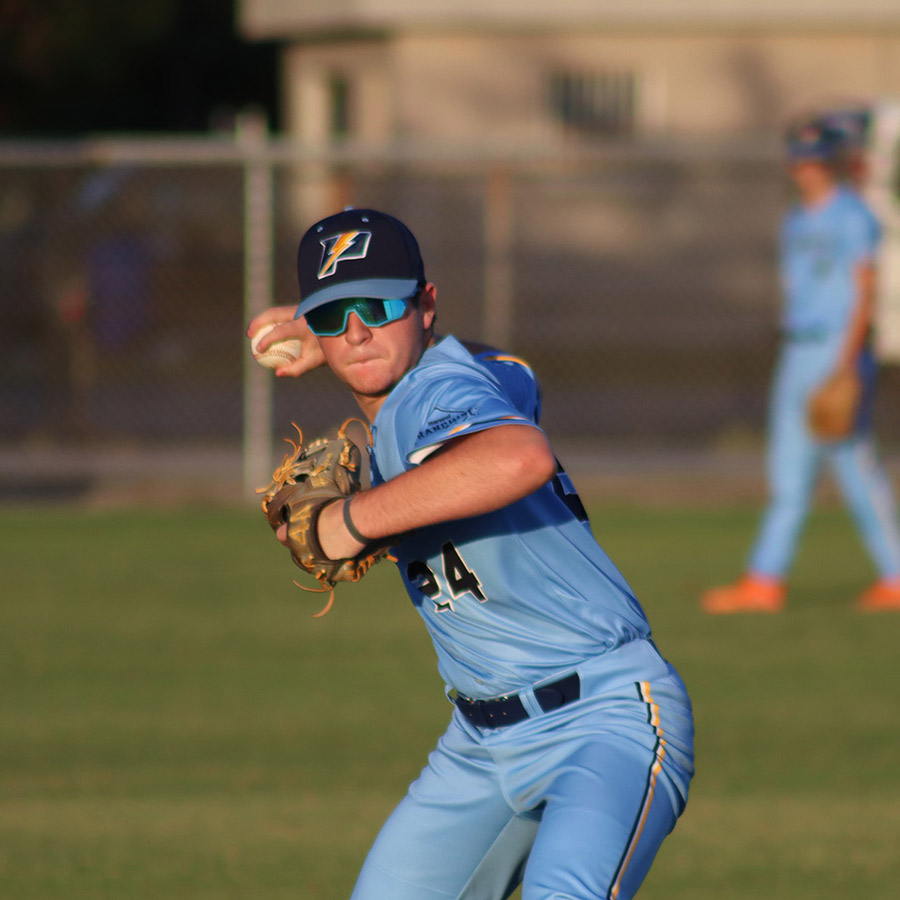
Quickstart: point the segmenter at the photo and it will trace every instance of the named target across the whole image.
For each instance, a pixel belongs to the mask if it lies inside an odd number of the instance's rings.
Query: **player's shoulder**
[[[874,218],[874,214],[863,196],[855,189],[847,185],[842,185],[838,190],[835,200],[835,206],[840,209],[842,213],[868,218]]]
[[[502,391],[516,409],[536,422],[540,422],[541,408],[541,386],[530,364],[519,356],[492,349],[480,352],[474,356],[476,361],[487,367],[499,384]]]
[[[533,381],[536,377],[529,363],[519,356],[483,344],[463,343],[452,336],[446,336],[426,351],[418,365],[407,374],[410,385],[447,378],[463,378],[503,383],[510,378],[522,378]]]
[[[518,370],[533,376],[533,370],[529,363],[521,357],[492,347],[473,353],[473,357],[477,362],[490,367],[495,366],[504,369]]]
[[[859,192],[848,186],[843,186],[839,192],[839,210],[841,219],[852,233],[861,233],[871,240],[876,240],[880,237],[881,228],[878,218],[864,198]]]
[[[475,355],[454,337],[446,336],[426,351],[417,365],[409,371],[391,393],[382,410],[420,410],[438,403],[456,408],[494,407],[504,405],[536,422],[540,419],[541,389],[531,368],[521,357],[481,345],[477,347]]]
[[[428,404],[435,396],[447,393],[458,395],[499,390],[499,381],[485,366],[477,362],[471,354],[452,336],[446,336],[427,349],[417,364],[405,374],[392,391],[382,409],[413,405]]]
[[[537,378],[530,364],[520,356],[502,351],[493,349],[479,352],[473,357],[477,363],[487,368],[490,373],[504,383],[515,381],[537,382]]]
[[[445,337],[426,351],[417,365],[406,374],[390,393],[378,411],[374,424],[379,469],[387,479],[412,464],[417,464],[442,443],[464,432],[471,433],[501,424],[518,423],[536,425],[540,409],[539,393],[532,382],[527,387],[523,376],[511,377],[512,371],[525,372],[526,368],[513,361],[516,357],[488,362],[477,359],[454,338]],[[498,366],[507,366],[505,379]]]
[[[478,362],[475,356],[454,337],[449,335],[442,338],[426,350],[419,362],[407,375],[410,385],[447,378],[465,377],[477,379],[487,377],[485,367]]]

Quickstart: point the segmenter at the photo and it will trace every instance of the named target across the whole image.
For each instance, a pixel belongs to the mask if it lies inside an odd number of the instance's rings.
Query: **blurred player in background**
[[[301,295],[297,323],[283,322],[284,307],[272,309],[250,322],[248,337],[266,323],[282,322],[269,339],[315,335],[316,348],[281,374],[300,374],[321,360],[346,386],[372,425],[371,470],[373,487],[354,495],[351,521],[348,500],[325,507],[316,525],[322,549],[332,558],[353,557],[371,539],[396,537],[392,550],[409,597],[433,640],[440,672],[453,705],[451,722],[421,773],[382,829],[361,871],[352,900],[504,900],[522,883],[522,900],[632,898],[684,807],[693,770],[693,723],[690,702],[680,677],[656,650],[646,618],[631,589],[593,537],[583,506],[539,427],[540,393],[533,371],[518,358],[464,346],[451,336],[435,337],[436,287],[426,280],[417,242],[403,223],[376,210],[348,210],[327,218],[307,230],[297,255]],[[374,698],[390,728],[391,697]]]
[[[780,262],[784,296],[782,323],[784,338],[772,386],[767,459],[770,499],[744,575],[735,583],[707,591],[701,598],[702,609],[714,614],[780,611],[786,602],[787,577],[808,511],[821,461],[829,463],[879,578],[858,599],[861,610],[900,610],[900,531],[895,502],[889,480],[877,457],[872,427],[872,414],[876,365],[872,349],[876,255],[881,229],[856,189],[865,175],[865,114],[860,111],[839,111],[793,125],[787,137],[788,170],[800,200],[784,217],[779,235]],[[807,401],[811,392],[830,375],[840,369],[856,369],[863,380],[862,402],[853,434],[835,443],[815,440],[807,424]]]

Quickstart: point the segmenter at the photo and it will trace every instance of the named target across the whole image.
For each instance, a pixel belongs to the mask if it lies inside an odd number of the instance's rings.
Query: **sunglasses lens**
[[[335,336],[343,333],[347,326],[350,312],[354,312],[367,327],[379,327],[402,317],[406,308],[406,300],[386,300],[367,298],[348,298],[323,305],[306,313],[305,318],[310,329],[316,336]]]
[[[379,301],[379,315],[383,317],[378,323],[367,323],[375,326],[389,323],[398,320],[405,314],[408,297],[407,299],[395,299]]]
[[[306,313],[305,317],[308,325],[313,333],[320,336],[331,336],[341,334],[345,329],[349,313],[356,301],[352,298],[328,303]]]
[[[386,301],[371,299],[357,299],[352,308],[364,324],[370,327],[377,327],[386,323],[388,321],[385,306]]]

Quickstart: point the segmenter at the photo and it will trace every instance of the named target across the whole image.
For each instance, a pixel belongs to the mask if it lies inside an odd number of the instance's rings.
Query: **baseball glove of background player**
[[[322,437],[304,446],[302,430],[292,422],[298,434],[298,442],[285,438],[292,448],[275,470],[271,484],[257,492],[263,494],[262,510],[274,532],[283,524],[287,524],[287,544],[295,564],[315,577],[322,586],[320,590],[330,592],[328,603],[315,617],[324,615],[333,603],[335,583],[343,581],[355,582],[362,578],[373,564],[388,555],[389,543],[372,542],[356,558],[330,559],[322,552],[317,533],[319,515],[326,505],[346,499],[361,490],[361,454],[359,448],[345,433],[350,422],[360,422],[370,437],[367,424],[358,419],[347,419],[334,436]],[[317,590],[306,588],[295,581],[303,590]]]
[[[856,370],[839,370],[831,375],[811,393],[808,402],[808,422],[810,430],[817,439],[824,441],[840,440],[852,433],[857,418],[862,392],[862,381]]]

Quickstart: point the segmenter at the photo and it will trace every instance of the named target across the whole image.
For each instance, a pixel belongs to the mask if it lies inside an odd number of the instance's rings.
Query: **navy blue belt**
[[[476,726],[496,728],[511,725],[528,718],[529,714],[519,695],[514,695],[488,699],[473,699],[458,695],[453,701],[465,717]],[[534,689],[534,694],[538,704],[545,713],[580,699],[580,680],[577,672],[558,680]]]

